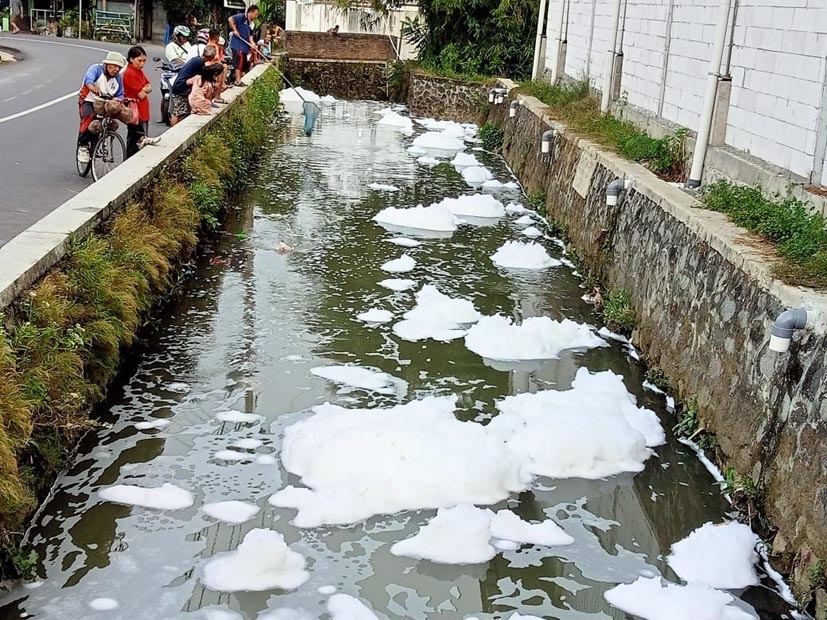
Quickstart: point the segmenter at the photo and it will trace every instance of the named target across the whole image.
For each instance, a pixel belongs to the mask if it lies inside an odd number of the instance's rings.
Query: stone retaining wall
[[[313,91],[321,96],[330,95],[342,99],[384,101],[388,99],[387,66],[384,62],[309,60],[296,59],[288,57],[284,65],[284,72],[291,83]]]
[[[411,73],[407,101],[412,116],[420,116],[440,119],[461,119],[465,121],[476,119],[484,113],[489,87],[482,84],[465,82],[460,80],[425,75],[416,73]]]
[[[396,58],[395,45],[399,46],[394,37],[392,42],[388,36],[382,35],[342,33],[335,35],[325,33],[311,32],[286,31],[285,49],[291,58],[312,59],[345,60],[386,62]]]
[[[571,244],[609,289],[623,288],[630,291],[639,323],[633,337],[651,365],[664,369],[679,397],[697,398],[704,426],[718,438],[720,461],[752,479],[765,492],[767,514],[778,530],[774,545],[788,573],[795,554],[799,563],[813,565],[814,557],[827,558],[827,394],[825,320],[826,296],[811,290],[785,285],[772,277],[775,251],[760,239],[734,226],[721,214],[702,209],[694,197],[661,180],[641,166],[622,159],[568,132],[564,126],[551,121],[547,106],[528,96],[515,119],[507,119],[508,102],[492,110],[489,118],[504,128],[504,156],[528,191],[545,191],[548,214],[565,228]],[[795,337],[789,353],[779,355],[768,350],[770,325],[785,307],[805,306],[817,316],[815,323]],[[630,179],[633,187],[619,207],[606,206],[605,187],[614,178]],[[541,134],[553,125],[559,132],[551,155],[540,155]]]

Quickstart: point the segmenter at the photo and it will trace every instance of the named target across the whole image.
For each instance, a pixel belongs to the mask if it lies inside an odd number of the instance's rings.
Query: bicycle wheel
[[[91,158],[83,165],[77,158],[77,151],[80,146],[80,142],[78,141],[75,151],[75,158],[77,169],[78,174],[82,177],[86,177],[89,173],[91,168]]]
[[[106,131],[98,141],[92,157],[92,172],[94,180],[97,181],[125,161],[126,147],[123,139],[118,133]]]

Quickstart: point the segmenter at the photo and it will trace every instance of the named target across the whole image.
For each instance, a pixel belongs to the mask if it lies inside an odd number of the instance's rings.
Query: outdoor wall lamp
[[[550,153],[551,149],[551,145],[552,141],[556,138],[557,132],[553,129],[549,129],[542,134],[541,147],[541,153],[546,154]]]
[[[606,192],[606,206],[617,206],[621,201],[622,196],[626,193],[631,186],[631,181],[627,179],[623,180],[618,178],[608,184]]]
[[[803,329],[808,324],[808,312],[802,308],[784,310],[776,319],[772,326],[769,347],[771,351],[779,353],[784,353],[788,351],[793,333],[797,330]]]

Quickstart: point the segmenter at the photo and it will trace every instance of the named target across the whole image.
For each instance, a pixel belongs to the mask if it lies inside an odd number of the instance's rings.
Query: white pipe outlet
[[[541,145],[541,153],[546,154],[550,153],[551,149],[551,143],[556,137],[557,132],[553,129],[549,129],[542,134]]]
[[[520,104],[518,100],[514,100],[510,103],[509,110],[509,117],[512,118],[516,117],[518,106],[519,108]]]
[[[805,309],[801,308],[784,310],[776,319],[772,326],[769,347],[772,352],[783,353],[788,352],[793,333],[798,330],[803,329],[808,323],[810,317]]]
[[[631,186],[631,180],[627,179],[623,180],[618,178],[608,184],[606,192],[606,206],[616,206],[621,203],[622,198]]]

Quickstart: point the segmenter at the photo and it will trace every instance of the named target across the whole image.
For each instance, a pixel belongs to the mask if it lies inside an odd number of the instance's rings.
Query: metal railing
[[[130,41],[133,36],[133,14],[98,10],[95,13],[94,36],[99,39],[103,36],[111,36],[123,39],[125,41]]]
[[[49,9],[31,9],[30,12],[31,27],[34,32],[42,33],[48,31],[48,25],[50,22],[57,24],[63,15],[65,11],[53,11]]]

